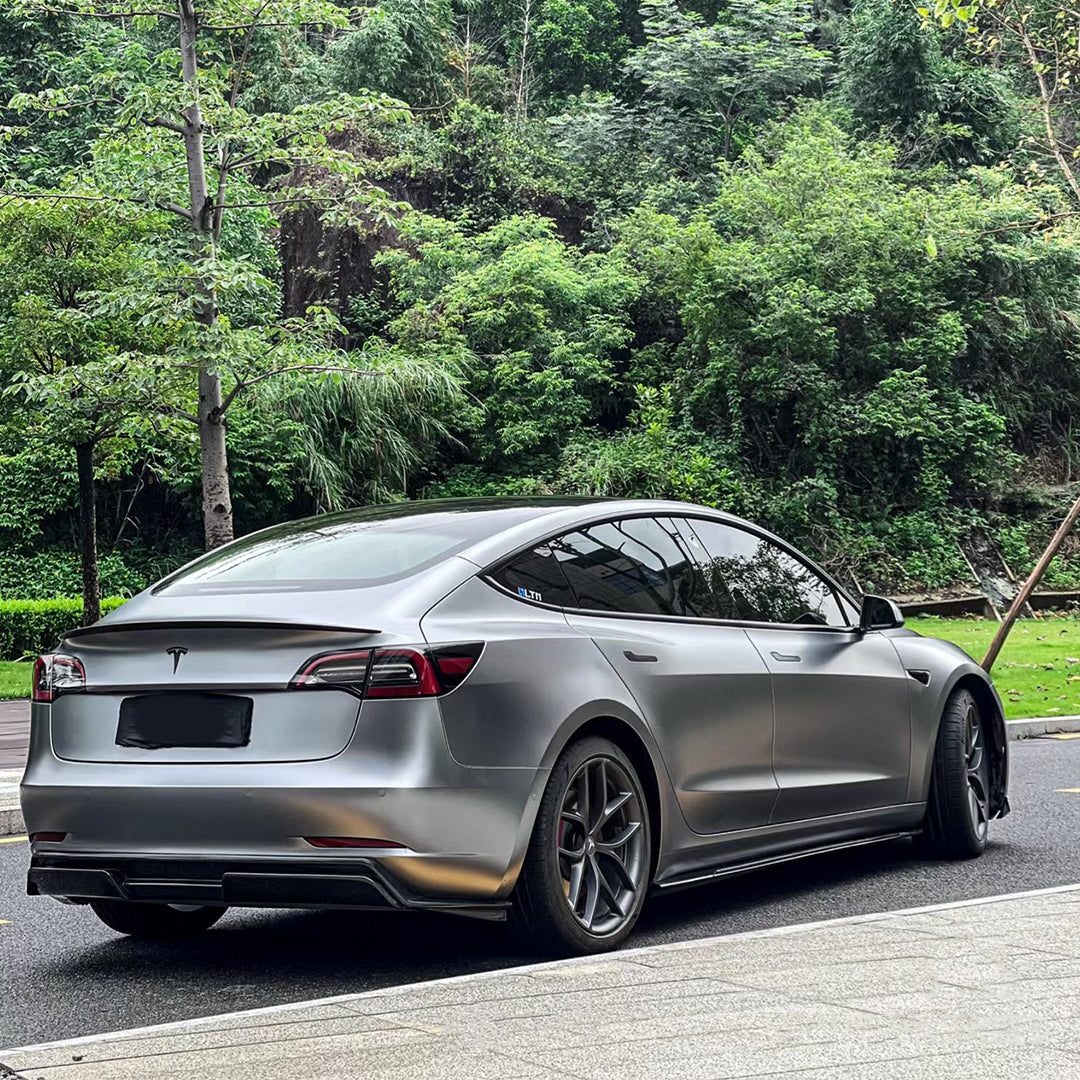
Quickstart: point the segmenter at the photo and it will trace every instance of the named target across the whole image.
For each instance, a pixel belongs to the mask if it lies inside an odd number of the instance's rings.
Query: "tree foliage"
[[[863,586],[936,588],[969,574],[957,541],[989,527],[1009,558],[1027,560],[1065,486],[1080,479],[1080,415],[1075,19],[1025,0],[943,0],[920,11],[886,0],[809,4],[796,0],[414,0],[350,8],[325,0],[184,0],[139,14],[112,0],[22,0],[0,17],[0,322],[0,534],[29,568],[21,585],[5,570],[0,589],[27,595],[63,579],[79,529],[79,475],[72,447],[90,439],[105,579],[126,591],[227,529],[194,529],[199,510],[234,502],[239,532],[317,509],[421,495],[570,492],[687,498],[739,511],[781,531]],[[1072,581],[1067,557],[1055,581]]]

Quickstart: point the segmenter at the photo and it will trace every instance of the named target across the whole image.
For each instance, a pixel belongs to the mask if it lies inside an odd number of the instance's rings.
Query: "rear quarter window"
[[[520,554],[490,575],[491,579],[503,588],[520,598],[563,607],[574,607],[576,602],[561,568],[550,547],[542,545]]]

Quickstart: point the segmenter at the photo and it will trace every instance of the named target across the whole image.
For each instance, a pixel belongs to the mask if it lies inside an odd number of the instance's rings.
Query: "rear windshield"
[[[430,511],[410,504],[404,507],[380,507],[286,524],[253,535],[211,553],[166,579],[153,591],[158,594],[173,594],[260,590],[301,591],[370,587],[409,578],[500,530],[536,516],[535,508],[502,506],[484,509]]]

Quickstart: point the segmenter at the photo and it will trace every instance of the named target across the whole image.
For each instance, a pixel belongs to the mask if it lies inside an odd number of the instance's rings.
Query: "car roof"
[[[674,500],[592,498],[560,499],[540,498],[518,500],[517,504],[535,511],[524,519],[484,538],[458,554],[480,566],[484,566],[532,542],[575,527],[615,517],[628,515],[705,516],[718,520],[747,525],[760,532],[764,531],[734,516],[711,508]],[[466,500],[480,509],[487,500]]]

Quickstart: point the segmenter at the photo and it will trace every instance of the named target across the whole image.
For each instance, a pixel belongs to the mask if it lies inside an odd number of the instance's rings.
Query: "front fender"
[[[990,718],[988,743],[991,754],[990,812],[992,816],[1002,817],[1009,812],[1007,792],[1008,780],[1008,744],[1003,704],[989,675],[961,648],[949,642],[906,632],[894,637],[893,642],[908,673],[929,673],[929,682],[925,684],[913,674],[911,681],[912,741],[908,797],[908,802],[927,802],[934,756],[941,719],[946,703],[953,692],[962,687],[973,693],[984,717]]]

